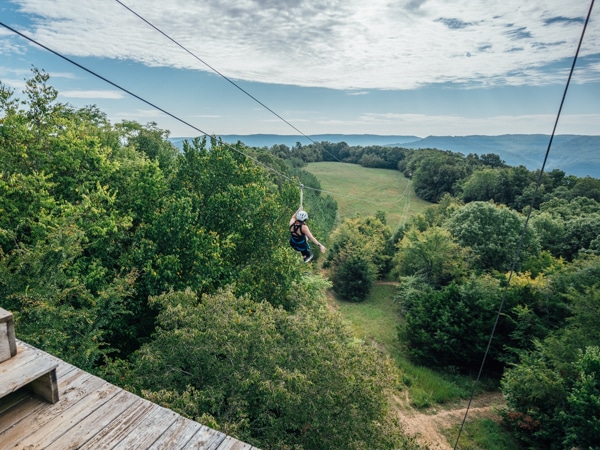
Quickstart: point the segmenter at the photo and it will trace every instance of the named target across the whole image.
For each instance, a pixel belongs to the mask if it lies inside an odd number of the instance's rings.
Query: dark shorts
[[[306,239],[302,239],[301,241],[298,241],[293,238],[290,238],[290,244],[293,249],[297,251],[303,252],[307,252],[310,251],[310,246]]]

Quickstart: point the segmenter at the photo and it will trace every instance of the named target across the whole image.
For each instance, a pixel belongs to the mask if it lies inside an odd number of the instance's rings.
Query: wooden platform
[[[57,450],[80,449],[139,449],[258,450],[253,447],[181,416],[172,411],[141,398],[41,351],[44,357],[57,365],[56,372],[60,400],[52,405],[27,389],[21,389],[0,399],[0,448],[5,449],[47,449]],[[23,357],[40,351],[17,340],[18,353]]]

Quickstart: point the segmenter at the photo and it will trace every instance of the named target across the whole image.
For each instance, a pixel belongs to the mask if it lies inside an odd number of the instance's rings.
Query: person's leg
[[[302,250],[301,254],[302,252],[304,262],[306,263],[312,260],[313,258],[313,256],[310,250],[310,246],[307,241],[306,243],[306,247]]]

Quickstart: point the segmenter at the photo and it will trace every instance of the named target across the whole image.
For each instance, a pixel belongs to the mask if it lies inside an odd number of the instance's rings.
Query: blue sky
[[[550,134],[590,3],[571,0],[410,0],[406,1],[372,0],[121,0],[125,4],[205,62],[222,73],[305,134],[330,133],[400,135],[487,135],[533,133]],[[137,17],[116,0],[0,0],[1,21],[210,134],[298,134],[294,129]],[[60,94],[59,100],[77,106],[96,104],[114,123],[124,119],[145,123],[153,121],[176,136],[193,136],[199,133],[0,26],[0,80],[20,94],[32,65],[47,71]],[[594,8],[556,133],[600,135],[600,8]]]

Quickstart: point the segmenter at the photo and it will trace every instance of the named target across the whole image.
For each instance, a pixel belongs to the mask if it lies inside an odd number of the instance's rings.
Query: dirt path
[[[451,442],[444,436],[443,431],[455,427],[454,435],[458,433],[458,428],[462,424],[468,403],[468,400],[459,401],[446,405],[437,406],[422,410],[418,410],[410,406],[407,390],[406,397],[394,396],[395,406],[399,419],[403,426],[406,433],[417,437],[418,441],[426,448],[430,450],[452,450],[456,439],[456,435],[451,437]],[[477,418],[486,417],[495,420],[500,420],[497,411],[504,403],[501,393],[484,393],[474,398],[470,406],[467,421]],[[335,297],[332,291],[328,289],[327,294],[329,300],[326,305],[333,311],[340,310],[335,301]],[[398,286],[399,282],[391,281],[378,281],[377,284],[392,285]],[[380,345],[375,342],[373,343],[379,347]]]
[[[439,406],[420,411],[408,406],[408,400],[395,396],[398,408],[398,415],[407,433],[416,436],[421,443],[431,450],[452,450],[455,443],[455,436],[450,443],[442,433],[444,429],[460,426],[464,418],[468,400],[462,401],[449,406]],[[497,412],[498,407],[503,405],[502,395],[498,393],[486,393],[476,397],[471,404],[467,420],[475,418],[487,417],[494,420],[499,419]]]

